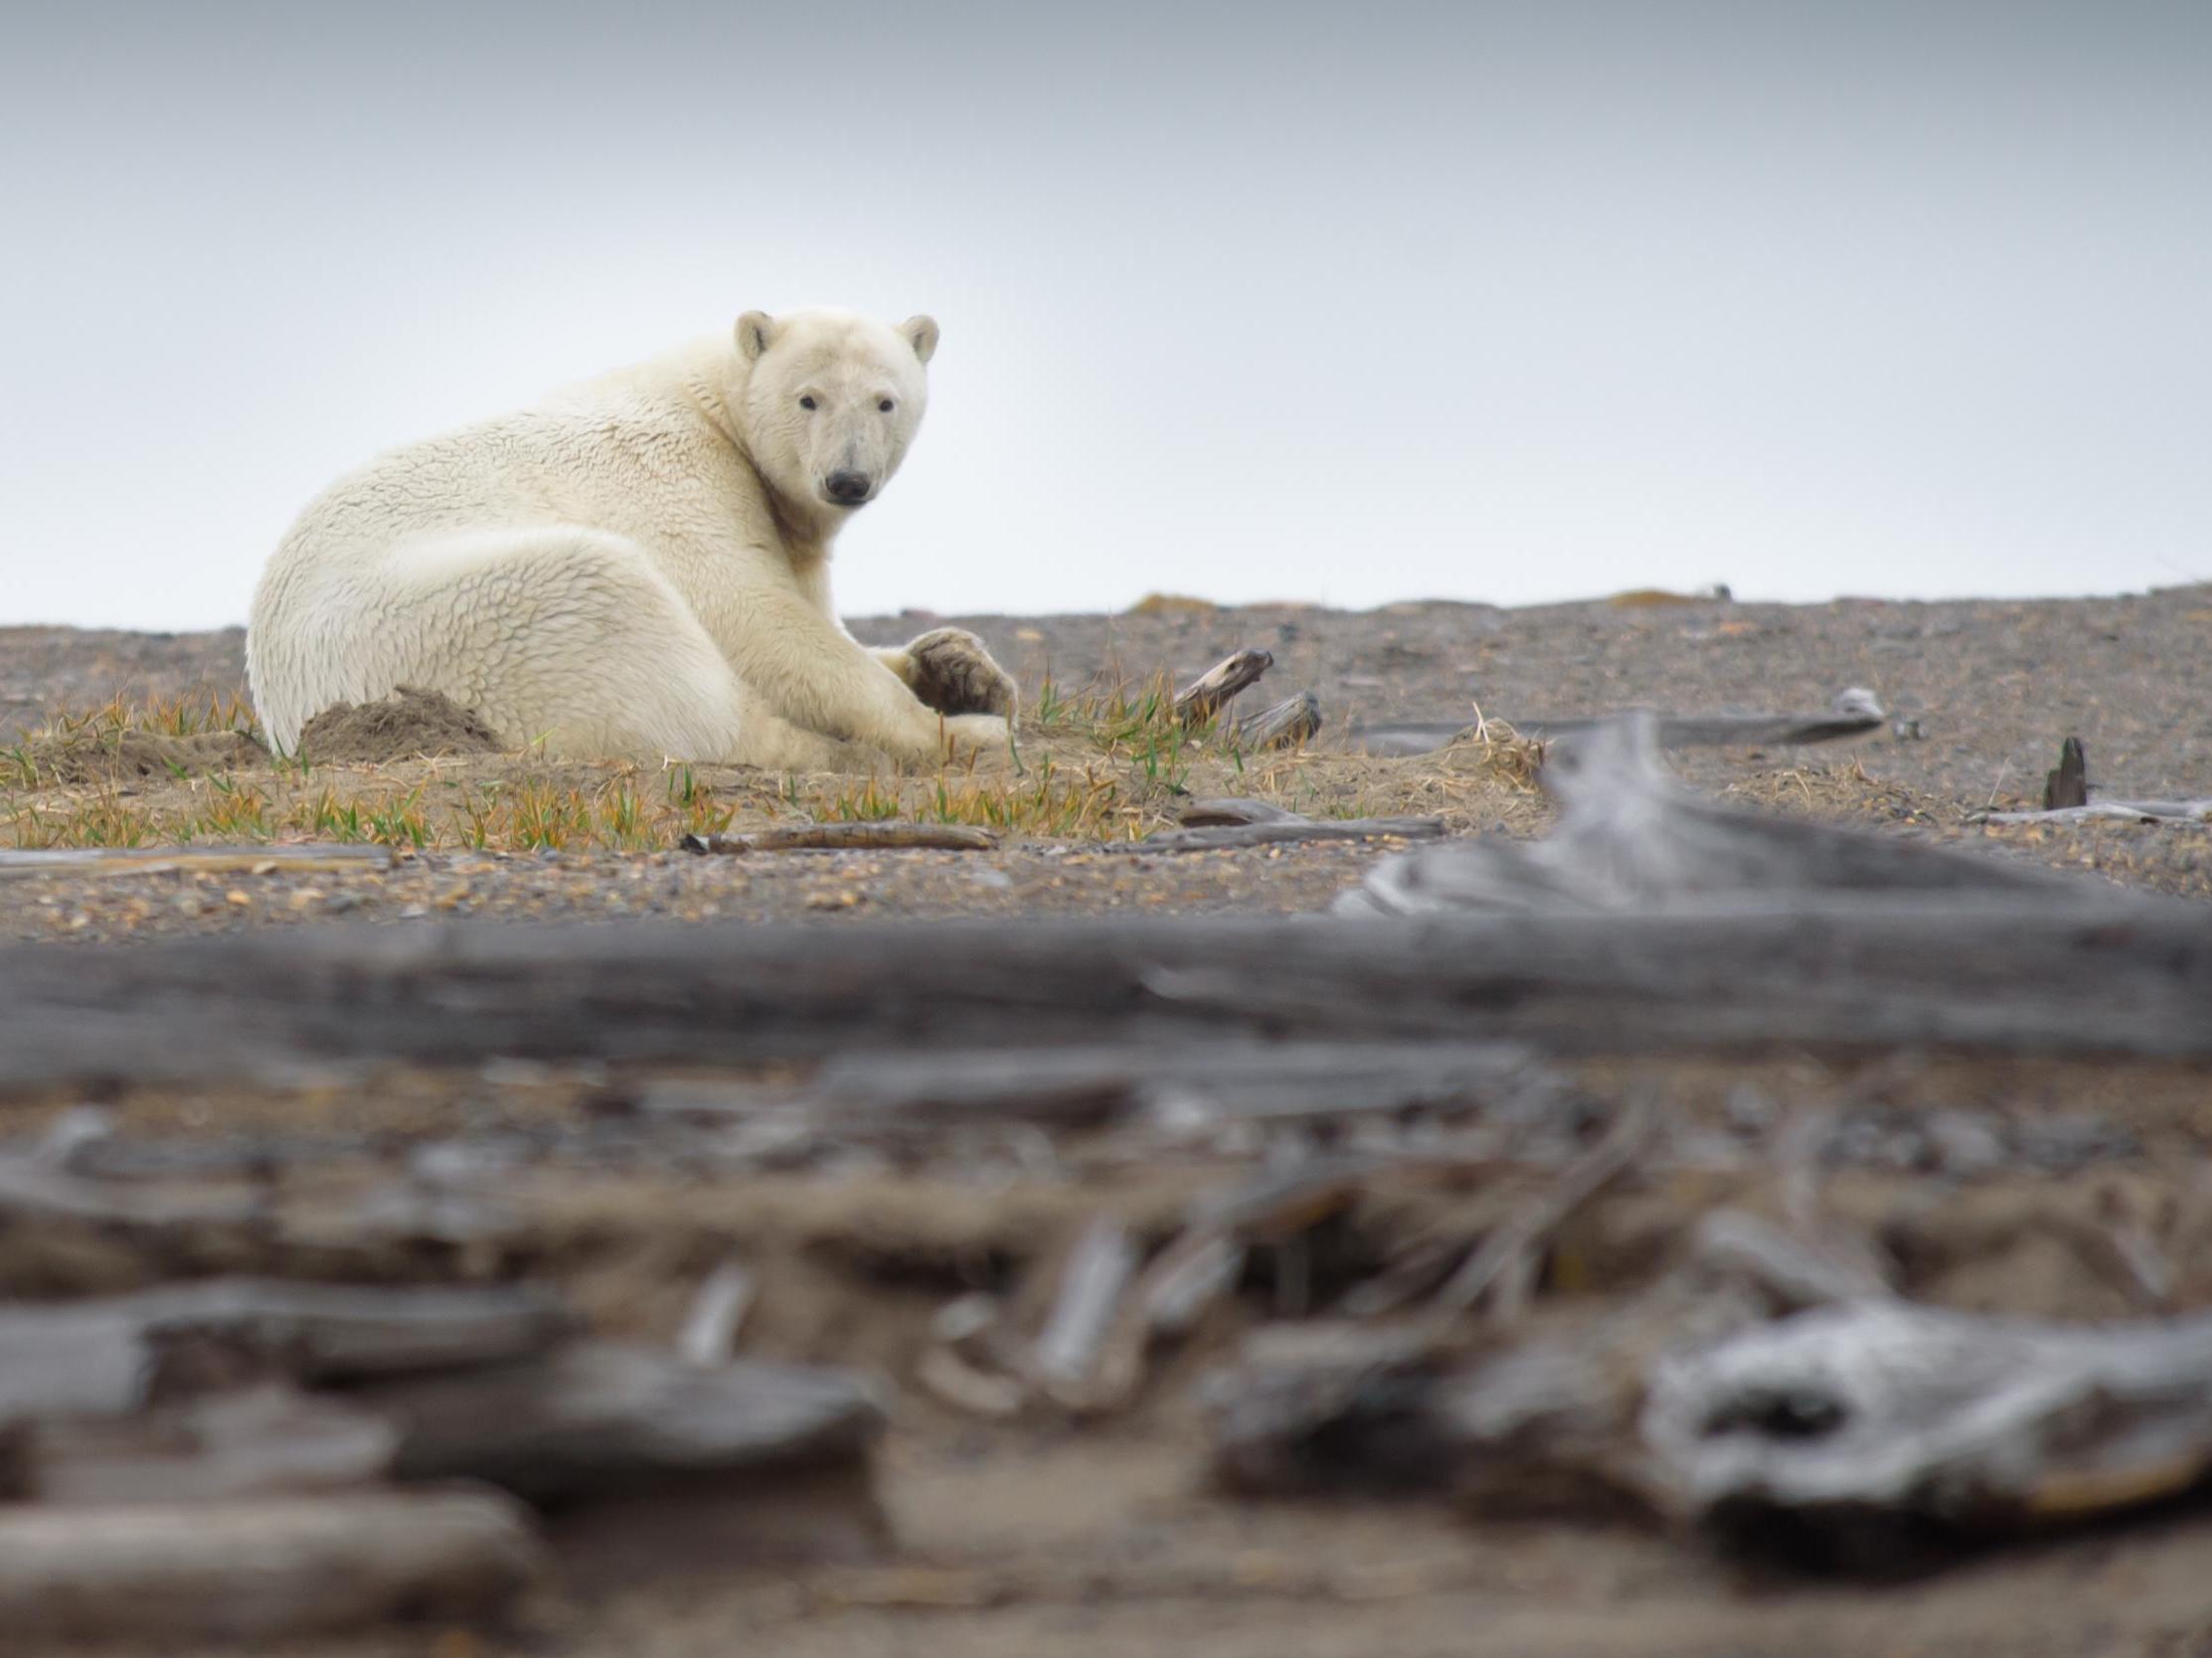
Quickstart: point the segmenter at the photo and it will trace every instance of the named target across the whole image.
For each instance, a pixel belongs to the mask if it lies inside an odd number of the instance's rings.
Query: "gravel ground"
[[[1642,704],[1676,712],[1818,712],[1844,686],[1866,686],[1924,736],[1883,735],[1848,748],[1688,750],[1674,760],[1691,782],[1770,809],[1887,825],[1925,837],[1992,843],[2007,853],[2190,896],[2212,892],[2212,831],[2112,824],[1988,829],[1962,821],[1975,807],[2034,804],[2064,735],[2086,740],[2093,783],[2109,795],[2212,795],[2211,588],[2110,598],[1928,603],[1849,599],[1818,605],[1605,601],[1514,610],[1460,603],[1405,604],[1357,614],[1294,606],[1173,607],[1117,616],[944,617],[915,612],[854,623],[864,640],[889,643],[948,620],[976,629],[1021,677],[1033,705],[1048,675],[1063,689],[1167,674],[1180,682],[1234,649],[1258,644],[1277,659],[1248,705],[1311,688],[1328,716],[1324,750],[1358,720],[1572,717]],[[771,859],[694,861],[674,854],[488,858],[428,853],[386,877],[44,879],[0,884],[0,932],[35,938],[227,928],[352,912],[381,919],[441,912],[560,916],[655,913],[714,918],[1318,909],[1388,849],[1351,845],[1125,861],[1033,843],[989,854],[787,854]],[[225,698],[243,692],[241,630],[160,636],[32,627],[0,631],[0,743],[55,706],[92,706],[115,694]],[[1476,805],[1453,827],[1528,832],[1541,814]],[[1393,761],[1390,783],[1412,810],[1440,809],[1410,793],[1429,761]]]

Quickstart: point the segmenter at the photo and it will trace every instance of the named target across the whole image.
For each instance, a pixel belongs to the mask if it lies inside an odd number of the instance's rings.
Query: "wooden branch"
[[[400,1436],[387,1421],[326,1397],[309,1397],[278,1384],[228,1392],[123,1416],[50,1418],[29,1423],[26,1438],[29,1495],[44,1502],[69,1504],[198,1501],[360,1487],[379,1481],[389,1467]]]
[[[388,845],[343,843],[308,845],[191,846],[34,850],[0,850],[0,879],[46,875],[133,875],[182,872],[299,873],[386,870],[397,864],[396,852]]]
[[[1027,1356],[1029,1374],[1050,1397],[1073,1409],[1087,1407],[1101,1356],[1138,1262],[1137,1250],[1123,1226],[1104,1216],[1087,1226],[1068,1252],[1048,1318]]]
[[[1974,813],[1968,821],[2001,824],[2047,823],[2051,824],[2114,821],[2141,824],[2205,825],[2212,822],[2212,798],[2186,800],[2113,799],[2043,810]]]
[[[1868,692],[1845,691],[1827,713],[1812,715],[1655,715],[1653,727],[1655,743],[1662,749],[1706,746],[1810,746],[1867,736],[1881,728],[1889,718]],[[1474,733],[1474,722],[1451,720],[1391,722],[1360,728],[1352,734],[1353,746],[1371,754],[1405,756],[1435,751]],[[1502,720],[1520,738],[1547,743],[1584,737],[1619,715],[1543,720],[1514,718]]]
[[[1178,823],[1185,828],[1274,823],[1297,823],[1314,821],[1304,815],[1260,799],[1241,797],[1220,797],[1190,801],[1183,805],[1177,815]]]
[[[1245,649],[1237,652],[1212,667],[1175,695],[1174,710],[1185,727],[1198,726],[1216,717],[1226,703],[1258,681],[1273,665],[1273,654],[1263,649]]]
[[[193,1375],[213,1369],[273,1371],[307,1382],[333,1383],[509,1360],[543,1351],[569,1329],[568,1315],[549,1293],[525,1287],[379,1289],[241,1279],[219,1279],[177,1284],[119,1297],[0,1309],[0,1421],[14,1414],[122,1412],[189,1386]]]
[[[1634,1165],[1656,1130],[1656,1112],[1648,1095],[1632,1091],[1604,1136],[1590,1150],[1567,1167],[1548,1189],[1490,1233],[1435,1294],[1432,1304],[1435,1314],[1447,1319],[1470,1310],[1484,1294],[1498,1287],[1495,1321],[1505,1325],[1517,1321],[1536,1257],[1556,1231],[1597,1194]],[[1528,1263],[1519,1273],[1511,1270],[1520,1262]]]
[[[883,1424],[880,1410],[860,1382],[842,1372],[752,1362],[702,1369],[655,1349],[590,1341],[520,1364],[361,1388],[353,1395],[364,1407],[389,1413],[402,1427],[396,1474],[408,1480],[479,1479],[499,1485],[538,1503],[553,1503],[746,1475],[768,1469],[844,1465],[861,1460]]]
[[[1391,860],[1371,871],[1362,889],[1339,898],[1338,912],[1401,914],[1490,910],[1562,912],[1736,907],[1758,894],[1810,905],[1826,894],[2015,895],[2019,900],[2078,905],[2112,901],[2114,890],[2051,869],[1835,826],[1754,814],[1707,802],[1675,784],[1658,759],[1651,719],[1640,715],[1598,729],[1554,756],[1543,769],[1546,790],[1559,802],[1560,822],[1550,837],[1535,844],[1485,836]]]
[[[726,1364],[735,1351],[738,1334],[758,1292],[754,1276],[734,1257],[721,1263],[704,1281],[678,1335],[676,1350],[685,1362],[702,1368]]]
[[[1556,1090],[1559,1081],[1524,1046],[1456,1041],[1376,1044],[1257,1043],[1228,1038],[1173,1045],[1092,1045],[840,1055],[825,1063],[798,1095],[833,1130],[899,1124],[934,1133],[946,1121],[1027,1119],[1079,1127],[1175,1101],[1178,1109],[1260,1120],[1377,1110],[1489,1108],[1509,1102],[1524,1107]],[[649,1111],[709,1115],[747,1114],[792,1101],[788,1089],[767,1096],[681,1082],[648,1086],[640,1103]]]
[[[1000,845],[997,833],[975,826],[895,821],[861,821],[778,827],[741,833],[693,834],[682,837],[681,848],[697,854],[737,855],[793,850],[862,850],[917,849],[988,851]]]
[[[278,1639],[355,1629],[399,1618],[480,1621],[502,1612],[542,1572],[545,1556],[524,1511],[495,1493],[370,1493],[85,1508],[35,1506],[0,1511],[0,1630],[12,1641],[112,1640],[174,1645]]]
[[[1261,821],[1161,831],[1136,842],[1106,842],[1100,850],[1116,854],[1213,851],[1303,842],[1361,840],[1385,838],[1426,840],[1440,838],[1446,832],[1443,818],[1414,816],[1377,819],[1316,820],[1306,819]]]
[[[2087,883],[2036,903],[2024,891],[1754,893],[1712,912],[1645,911],[1435,915],[1419,921],[1293,917],[935,921],[852,930],[779,925],[701,929],[670,922],[543,926],[462,922],[302,928],[127,945],[0,945],[0,1093],[248,1077],[280,1083],[345,1063],[478,1066],[491,1059],[716,1066],[930,1049],[1279,1039],[1354,1043],[1507,1038],[1563,1052],[1751,1051],[1797,1044],[1880,1050],[1908,1043],[2022,1053],[2212,1055],[2212,948],[2199,908]]]
[[[1310,739],[1322,728],[1323,721],[1318,700],[1309,690],[1302,692],[1235,726],[1232,733],[1233,741],[1244,748],[1256,750],[1296,746]]]

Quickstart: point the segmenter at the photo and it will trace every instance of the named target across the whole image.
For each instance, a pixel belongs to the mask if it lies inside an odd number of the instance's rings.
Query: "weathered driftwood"
[[[39,1505],[0,1510],[0,1641],[38,1645],[76,1639],[177,1644],[274,1639],[355,1629],[397,1619],[485,1620],[502,1613],[542,1571],[545,1559],[526,1512],[498,1493],[367,1493],[88,1508]]]
[[[1246,797],[1217,797],[1188,801],[1177,812],[1178,823],[1185,828],[1313,821],[1304,815],[1267,801]]]
[[[2147,1324],[2068,1327],[1915,1307],[1884,1298],[1821,1308],[1666,1357],[1654,1366],[1640,1426],[1666,1498],[1689,1516],[1778,1511],[1805,1519],[1845,1520],[1875,1511],[1975,1527],[2068,1518],[2140,1504],[2188,1488],[2212,1466],[2212,1317]]]
[[[776,827],[739,833],[689,834],[680,841],[682,849],[698,854],[736,855],[794,850],[860,850],[921,849],[985,851],[997,848],[1000,838],[992,831],[975,826],[895,821],[860,821]]]
[[[1809,746],[1866,736],[1880,729],[1888,718],[1871,692],[1853,687],[1838,694],[1828,713],[1813,715],[1653,715],[1653,739],[1664,749],[1705,746]],[[1353,746],[1371,754],[1406,756],[1434,751],[1474,734],[1479,727],[1472,721],[1394,722],[1361,728],[1352,735]],[[1617,715],[1548,720],[1513,719],[1505,722],[1518,737],[1546,743],[1584,737]]]
[[[2046,811],[2083,807],[2089,804],[2085,748],[2079,736],[2069,736],[2062,743],[2059,764],[2047,773],[2042,804]]]
[[[1505,1325],[1517,1321],[1531,1288],[1537,1263],[1551,1237],[1590,1200],[1630,1169],[1650,1141],[1658,1123],[1655,1108],[1646,1094],[1631,1093],[1603,1137],[1565,1170],[1544,1192],[1492,1231],[1436,1292],[1431,1308],[1447,1319],[1472,1309],[1487,1294],[1492,1296],[1493,1321]]]
[[[1438,817],[1411,816],[1376,819],[1320,820],[1297,818],[1164,830],[1139,841],[1107,843],[1103,850],[1125,854],[1209,851],[1303,842],[1359,840],[1386,838],[1427,840],[1444,836],[1446,823]]]
[[[44,1502],[72,1504],[200,1501],[362,1487],[379,1481],[391,1464],[399,1436],[386,1420],[325,1396],[309,1397],[282,1385],[265,1385],[187,1400],[130,1415],[49,1417],[26,1424],[24,1436],[25,1495]]]
[[[840,1056],[820,1067],[799,1096],[835,1124],[1031,1118],[1066,1125],[1094,1123],[1136,1112],[1265,1119],[1378,1110],[1514,1108],[1525,1113],[1556,1091],[1558,1080],[1525,1046],[1461,1041],[1391,1043],[1351,1047],[1327,1043],[1260,1043],[1232,1040],[1141,1047],[1109,1044]],[[684,1109],[710,1115],[789,1100],[789,1092],[741,1093],[675,1083],[649,1085],[641,1102],[653,1110]]]
[[[0,1157],[0,1219],[80,1222],[139,1234],[156,1234],[166,1230],[214,1224],[252,1225],[266,1218],[266,1205],[258,1195],[233,1190],[151,1190],[71,1173],[46,1154],[27,1157]]]
[[[0,946],[0,1092],[163,1079],[324,1077],[344,1062],[478,1066],[491,1059],[727,1065],[843,1054],[1074,1042],[1145,1045],[1297,1036],[1308,1043],[1498,1038],[1579,1053],[1761,1049],[1781,1044],[1887,1049],[1911,1043],[2007,1052],[2212,1054],[2212,943],[2197,908],[2087,884],[2082,896],[1921,890],[1760,894],[1708,912],[1565,911],[1402,920],[1314,918],[930,922],[853,931],[786,926],[699,929],[679,925],[330,927],[119,946]]]
[[[687,1363],[703,1368],[727,1364],[735,1350],[738,1334],[758,1292],[754,1276],[735,1258],[720,1263],[702,1284],[675,1342],[678,1355]]]
[[[1756,815],[1704,801],[1671,781],[1657,757],[1651,719],[1640,715],[1593,731],[1552,756],[1543,772],[1546,787],[1560,805],[1560,821],[1551,836],[1533,844],[1486,836],[1387,861],[1338,904],[1339,912],[1405,914],[1473,910],[1591,911],[1710,907],[1761,894],[1806,899],[1845,894],[2008,895],[2052,904],[2114,902],[2113,888],[2041,868],[1835,826]]]
[[[395,1472],[405,1480],[470,1478],[497,1484],[539,1503],[555,1503],[781,1469],[850,1463],[861,1458],[881,1427],[882,1413],[862,1383],[843,1372],[751,1362],[703,1369],[652,1348],[589,1341],[519,1364],[362,1388],[355,1395],[364,1406],[389,1414],[402,1428]]]
[[[1442,1493],[1486,1513],[1653,1511],[1661,1507],[1635,1427],[1646,1374],[1659,1355],[1678,1345],[1716,1340],[1766,1317],[1766,1308],[1740,1286],[1675,1273],[1623,1307],[1599,1315],[1556,1323],[1501,1348],[1468,1348],[1436,1321],[1391,1325],[1321,1321],[1264,1328],[1249,1339],[1236,1362],[1209,1377],[1202,1389],[1218,1478],[1238,1490],[1281,1494],[1341,1488]]]
[[[545,1350],[569,1329],[569,1316],[550,1293],[528,1288],[357,1288],[244,1279],[221,1279],[170,1285],[126,1296],[58,1303],[0,1305],[0,1421],[14,1415],[121,1412],[169,1393],[190,1390],[196,1375],[273,1372],[309,1382],[335,1383],[511,1360]]]
[[[1243,649],[1220,661],[1176,694],[1173,705],[1180,722],[1187,727],[1200,725],[1216,717],[1226,703],[1258,681],[1273,665],[1273,654],[1263,649]]]
[[[1089,1403],[1094,1376],[1122,1299],[1139,1262],[1135,1245],[1121,1224],[1103,1216],[1084,1229],[1067,1255],[1048,1317],[1029,1353],[1027,1368],[1034,1381],[1060,1404],[1079,1409]]]
[[[396,863],[395,849],[384,844],[310,844],[27,850],[0,850],[0,879],[51,874],[84,875],[124,875],[180,872],[310,873],[390,869]]]
[[[1302,692],[1235,725],[1232,730],[1233,741],[1242,747],[1256,750],[1291,746],[1304,743],[1318,733],[1324,723],[1318,700],[1309,690]]]
[[[2204,825],[2212,822],[2212,798],[2183,800],[2111,799],[2052,809],[2033,811],[1990,811],[1973,814],[1972,821],[2001,824],[2115,821],[2142,824],[2179,824]]]

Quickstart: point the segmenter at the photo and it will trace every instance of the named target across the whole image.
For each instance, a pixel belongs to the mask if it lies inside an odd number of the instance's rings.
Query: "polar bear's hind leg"
[[[362,593],[335,663],[344,685],[326,686],[302,718],[333,702],[385,695],[402,683],[437,691],[476,711],[506,742],[572,757],[667,755],[709,761],[740,758],[743,689],[707,633],[640,550],[620,537],[579,528],[551,527],[471,533],[393,549],[376,571],[372,591]]]

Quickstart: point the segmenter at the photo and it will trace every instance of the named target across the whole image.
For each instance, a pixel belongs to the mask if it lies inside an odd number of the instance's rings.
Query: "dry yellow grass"
[[[1158,679],[1066,693],[1048,682],[1020,725],[1012,764],[958,763],[926,774],[782,775],[726,765],[552,762],[525,754],[407,759],[379,765],[326,766],[267,755],[231,738],[254,733],[251,711],[239,704],[123,703],[58,716],[30,742],[0,753],[0,845],[34,848],[320,841],[494,850],[667,850],[685,835],[786,822],[899,819],[983,826],[1011,836],[1080,841],[1134,840],[1171,825],[1189,797],[1250,794],[1320,817],[1438,813],[1466,826],[1534,822],[1534,748],[1495,725],[1442,755],[1386,760],[1314,747],[1248,753],[1219,722],[1185,728],[1173,711],[1171,684]]]

